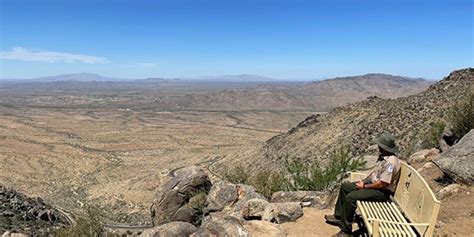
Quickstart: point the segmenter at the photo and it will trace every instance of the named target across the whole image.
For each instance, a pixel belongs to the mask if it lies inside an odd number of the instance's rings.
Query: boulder
[[[461,186],[461,185],[454,183],[455,184],[451,184],[443,188],[436,193],[436,197],[441,200],[450,196],[458,192]]]
[[[144,230],[140,236],[147,237],[168,237],[185,236],[189,236],[195,232],[196,232],[197,228],[193,225],[189,223],[185,222],[172,222],[152,228]]]
[[[266,200],[261,194],[257,193],[254,187],[248,185],[240,184],[234,184],[223,181],[221,181],[214,184],[211,189],[207,197],[207,205],[206,212],[224,211],[229,214],[234,213],[232,214],[240,215],[243,207],[246,202],[251,199],[259,199]]]
[[[440,152],[438,149],[434,148],[432,149],[426,149],[418,151],[414,153],[409,157],[408,162],[408,163],[412,164],[415,163],[421,163],[430,162],[437,158]]]
[[[457,182],[464,183],[470,185],[474,185],[474,129],[468,133],[455,145],[449,148],[436,159],[434,161],[437,166]]]
[[[303,210],[299,202],[288,202],[286,203],[271,203],[265,208],[264,213],[262,217],[262,221],[263,220],[275,223],[281,223],[294,221],[303,215]]]
[[[249,200],[245,202],[241,211],[242,217],[245,219],[262,219],[263,214],[266,207],[269,203],[269,202],[263,199],[254,198]]]
[[[454,134],[451,128],[446,126],[438,143],[440,150],[444,152],[456,143],[458,142],[458,140]]]
[[[223,181],[218,182],[214,183],[207,197],[207,210],[212,212],[213,211],[219,211],[224,209],[224,207],[232,205],[233,203],[237,201],[238,197],[237,189],[235,184],[230,183]]]
[[[194,166],[178,169],[172,178],[168,180],[165,184],[161,186],[156,195],[151,207],[151,216],[154,224],[159,225],[177,220],[188,220],[193,219],[188,216],[191,213],[189,209],[183,208],[194,195],[204,192],[209,192],[211,185],[211,183],[206,173],[200,167]]]
[[[258,236],[277,237],[282,237],[286,236],[286,234],[284,230],[280,225],[272,223],[265,221],[251,220],[253,221],[248,221],[244,223],[244,227],[251,236]]]
[[[204,221],[199,229],[195,233],[190,236],[194,237],[220,236],[233,236],[246,237],[250,235],[243,225],[244,221],[236,217],[230,216],[226,216],[222,217],[216,218],[211,218]]]
[[[296,202],[307,203],[311,204],[304,206],[310,206],[315,207],[319,209],[323,209],[327,208],[330,204],[331,200],[331,196],[329,192],[315,191],[292,191],[288,192],[282,191],[272,193],[271,202],[275,203]]]

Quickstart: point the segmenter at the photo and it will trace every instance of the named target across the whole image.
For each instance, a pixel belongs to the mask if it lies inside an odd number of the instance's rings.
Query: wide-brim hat
[[[384,132],[381,136],[373,140],[374,144],[375,143],[384,150],[391,153],[395,154],[399,152],[399,150],[396,144],[395,143],[395,138],[392,134],[388,132]]]

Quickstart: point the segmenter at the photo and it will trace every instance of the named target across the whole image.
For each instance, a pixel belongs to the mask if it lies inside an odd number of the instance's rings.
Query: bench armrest
[[[359,181],[367,177],[368,175],[367,173],[353,172],[349,172],[349,176],[350,182],[354,182]]]

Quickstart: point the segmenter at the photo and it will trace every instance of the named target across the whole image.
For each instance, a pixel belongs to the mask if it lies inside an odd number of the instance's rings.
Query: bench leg
[[[378,237],[380,236],[379,231],[379,221],[375,220],[374,219],[373,226],[373,232],[372,236],[374,237]]]

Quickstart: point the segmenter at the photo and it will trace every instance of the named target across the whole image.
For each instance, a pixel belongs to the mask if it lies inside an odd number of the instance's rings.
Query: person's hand
[[[358,181],[356,184],[357,188],[359,189],[363,189],[364,187],[364,182],[362,181]]]

